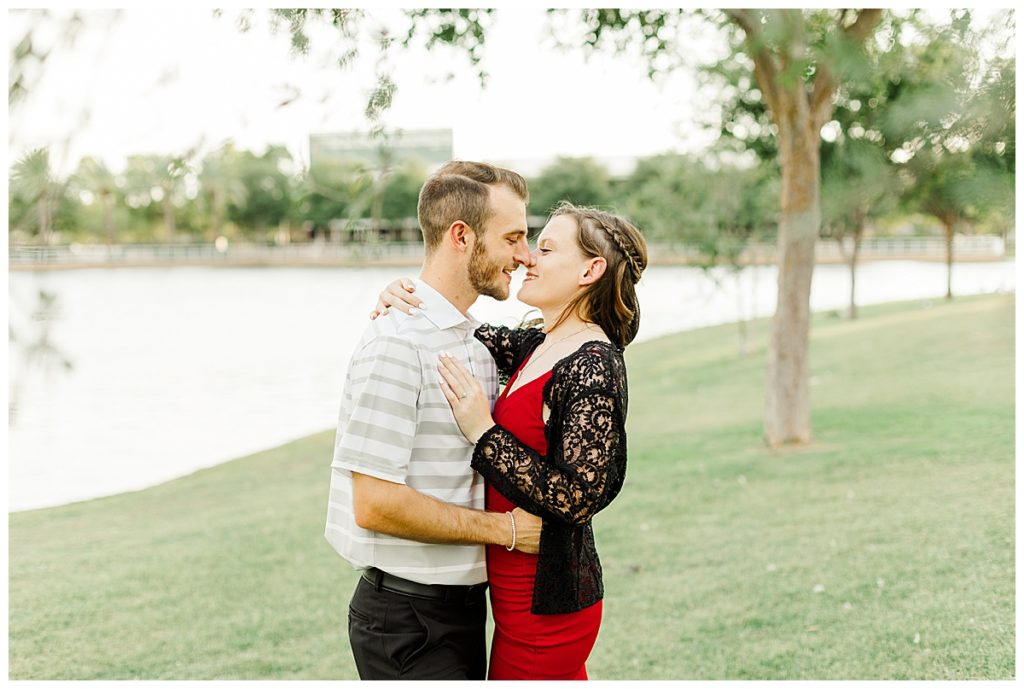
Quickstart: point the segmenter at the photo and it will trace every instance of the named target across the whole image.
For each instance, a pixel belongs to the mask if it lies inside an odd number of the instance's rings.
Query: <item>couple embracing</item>
[[[451,161],[430,177],[421,189],[417,211],[426,251],[420,278],[390,283],[352,356],[346,376],[331,473],[326,539],[361,575],[349,606],[348,633],[359,676],[364,679],[587,679],[585,666],[601,623],[603,584],[591,519],[618,495],[625,476],[627,387],[623,350],[636,336],[640,315],[634,286],[648,262],[642,235],[623,217],[562,203],[553,213],[531,252],[527,242],[527,184],[519,174],[483,163]],[[509,297],[511,274],[521,265],[528,271],[517,299],[542,311],[544,326],[511,328],[478,323],[467,311],[481,294],[503,301]],[[495,626],[488,669],[485,641],[487,588]]]

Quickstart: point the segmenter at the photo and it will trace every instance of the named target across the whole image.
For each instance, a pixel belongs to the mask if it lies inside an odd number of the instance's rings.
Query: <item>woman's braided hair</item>
[[[602,230],[606,231],[612,240],[625,257],[629,265],[629,271],[634,283],[638,282],[643,271],[646,266],[646,256],[641,257],[635,245],[627,239],[623,232],[619,229],[613,226],[601,226]]]
[[[639,328],[640,312],[635,286],[647,264],[647,249],[645,240],[639,230],[623,217],[593,208],[579,206],[563,201],[554,210],[551,217],[568,216],[574,219],[578,228],[577,242],[583,254],[588,257],[603,257],[607,265],[605,272],[599,279],[574,297],[563,310],[552,329],[576,310],[583,320],[599,325],[616,345],[623,348],[634,339]]]

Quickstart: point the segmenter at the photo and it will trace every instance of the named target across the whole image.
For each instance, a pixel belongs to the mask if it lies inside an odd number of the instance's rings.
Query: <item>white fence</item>
[[[156,244],[33,246],[10,246],[9,251],[10,268],[69,267],[166,264],[173,265],[341,265],[385,264],[416,265],[423,259],[423,244],[419,242],[344,243],[315,242],[272,246],[249,244]],[[863,260],[893,258],[941,260],[946,254],[945,239],[936,237],[877,237],[862,240],[859,256]],[[995,260],[1006,256],[1006,246],[1001,238],[993,236],[957,236],[954,240],[954,260]],[[651,264],[701,262],[701,255],[692,247],[677,243],[653,243],[648,247]],[[770,263],[775,261],[776,247],[770,243],[749,246],[742,255],[741,262]],[[818,261],[831,262],[843,260],[843,253],[835,240],[819,239],[815,247]],[[852,248],[852,241],[847,239],[845,251],[848,256]]]
[[[946,242],[944,238],[934,237],[873,237],[861,240],[859,256],[866,258],[879,258],[897,256],[946,257]],[[1006,244],[1001,237],[987,235],[955,235],[953,242],[954,259],[963,258],[1000,258],[1006,255]],[[819,239],[816,246],[816,254],[819,259],[832,256],[839,257],[853,253],[853,238],[844,238],[842,252],[837,241],[829,239]]]

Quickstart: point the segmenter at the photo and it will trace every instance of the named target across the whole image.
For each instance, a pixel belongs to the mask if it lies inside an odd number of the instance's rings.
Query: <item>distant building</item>
[[[372,169],[379,168],[385,159],[390,167],[411,160],[422,162],[430,173],[453,158],[453,133],[451,129],[425,129],[421,130],[399,130],[388,133],[386,141],[387,150],[381,151],[386,142],[380,138],[373,138],[365,131],[310,134],[310,160],[311,166],[322,160],[362,162]]]

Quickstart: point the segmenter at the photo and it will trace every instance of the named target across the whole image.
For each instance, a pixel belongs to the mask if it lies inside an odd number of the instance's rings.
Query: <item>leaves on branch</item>
[[[487,32],[493,21],[494,8],[474,9],[421,9],[405,10],[405,14],[410,20],[410,25],[402,47],[409,47],[416,36],[426,33],[427,38],[425,46],[428,50],[441,43],[463,50],[476,72],[482,87],[486,85],[488,74],[481,66]]]

